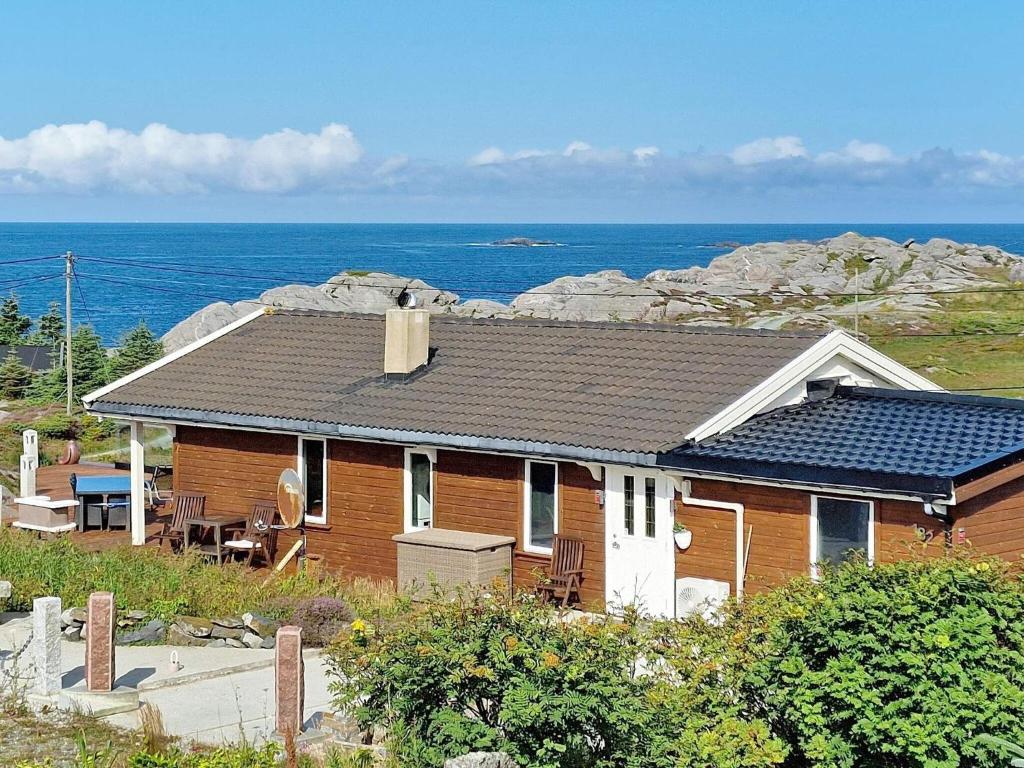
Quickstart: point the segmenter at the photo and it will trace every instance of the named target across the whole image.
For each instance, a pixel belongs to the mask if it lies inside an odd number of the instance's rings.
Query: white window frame
[[[524,510],[523,529],[524,533],[523,550],[527,552],[546,555],[552,555],[552,548],[538,547],[531,544],[532,538],[532,512],[531,507],[532,485],[531,480],[532,474],[531,465],[536,464],[542,464],[554,467],[554,491],[553,506],[554,510],[553,533],[557,535],[559,531],[560,514],[559,467],[557,462],[526,459],[524,467]]]
[[[299,435],[297,441],[297,462],[296,469],[303,484],[303,492],[305,497],[306,472],[305,474],[306,461],[303,448],[303,441],[320,441],[323,445],[323,497],[322,516],[304,515],[304,522],[319,524],[326,524],[328,515],[329,499],[329,446],[326,438]]]
[[[816,494],[811,496],[810,535],[810,570],[812,578],[816,579],[820,576],[818,566],[819,553],[818,538],[818,499],[823,498],[851,502],[868,505],[868,532],[867,559],[869,566],[873,566],[875,559],[875,501],[868,499],[856,498],[835,494]]]
[[[405,533],[422,530],[433,526],[436,508],[436,466],[437,458],[436,449],[419,447],[406,447],[404,453],[403,484],[403,527]],[[426,456],[430,463],[430,485],[431,517],[429,525],[413,525],[411,456],[417,454]]]

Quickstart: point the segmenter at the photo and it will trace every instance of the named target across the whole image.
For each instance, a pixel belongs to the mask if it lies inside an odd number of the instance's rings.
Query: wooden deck
[[[37,494],[57,499],[73,498],[69,478],[72,473],[82,476],[115,475],[129,475],[128,470],[118,469],[109,464],[81,463],[74,465],[49,465],[41,467],[37,470],[36,486]],[[129,531],[121,530],[90,530],[82,532],[74,531],[69,534],[77,544],[90,551],[101,551],[131,544],[131,535]],[[151,537],[162,528],[163,517],[147,513],[146,529],[147,537],[147,544],[153,544]],[[13,519],[4,514],[4,523]]]

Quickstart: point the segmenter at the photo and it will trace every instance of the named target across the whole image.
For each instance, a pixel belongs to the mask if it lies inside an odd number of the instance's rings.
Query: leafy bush
[[[320,647],[328,645],[338,634],[352,622],[354,615],[348,603],[338,598],[327,596],[321,596],[302,600],[297,603],[289,619],[290,623],[301,627],[303,631],[302,637],[304,644]]]
[[[402,766],[439,766],[446,758],[477,750],[503,750],[524,766],[666,767],[679,765],[770,766],[781,761],[781,745],[771,738],[763,724],[696,716],[684,696],[676,695],[679,673],[662,664],[643,664],[645,657],[652,658],[658,633],[646,631],[633,615],[622,622],[609,619],[563,621],[553,608],[538,605],[530,596],[490,598],[470,592],[451,599],[436,598],[406,620],[388,629],[360,620],[328,650],[335,704],[353,714],[365,729],[377,724],[388,728],[391,748]]]
[[[749,709],[764,718],[791,749],[788,766],[947,768],[1006,764],[979,736],[986,732],[1019,741],[1024,738],[1024,592],[1020,579],[1010,575],[1001,560],[954,557],[874,566],[858,561],[826,574],[819,584],[801,578],[782,588],[754,597],[734,611],[723,626],[706,634],[714,636]]]

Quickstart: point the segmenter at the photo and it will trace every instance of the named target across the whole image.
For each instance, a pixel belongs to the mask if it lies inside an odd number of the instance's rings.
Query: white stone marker
[[[35,460],[36,466],[38,466],[38,435],[36,430],[25,430],[22,435],[23,439],[23,455],[28,456]]]
[[[58,694],[61,689],[61,641],[62,633],[60,619],[62,610],[60,597],[41,597],[33,600],[33,641],[36,672],[35,685],[35,694],[42,696],[50,696]]]
[[[20,461],[20,498],[28,498],[36,495],[36,472],[38,465],[38,459],[28,455],[22,455]]]

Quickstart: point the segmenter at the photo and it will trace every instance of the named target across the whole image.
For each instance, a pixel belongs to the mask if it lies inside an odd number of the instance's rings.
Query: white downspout
[[[724,509],[734,511],[736,518],[735,555],[735,573],[736,595],[737,600],[741,600],[744,593],[745,567],[744,526],[744,504],[695,498],[684,494],[681,500],[684,505],[709,508]]]
[[[145,492],[144,431],[143,422],[132,420],[130,424],[130,521],[132,544],[136,546],[144,545],[146,537],[145,522],[146,501]]]

